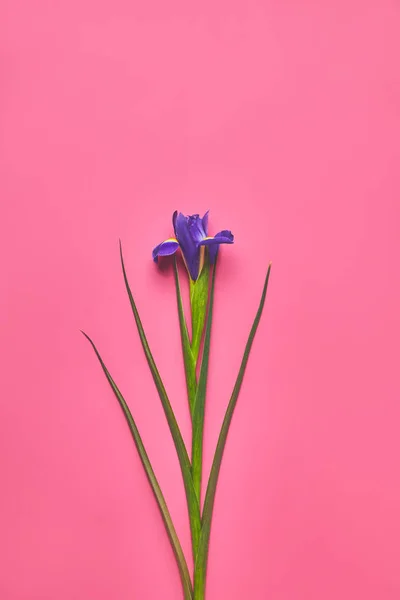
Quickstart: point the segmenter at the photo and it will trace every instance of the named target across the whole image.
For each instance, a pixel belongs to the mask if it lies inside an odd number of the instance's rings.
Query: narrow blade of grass
[[[250,332],[237,378],[235,384],[225,415],[218,441],[213,461],[207,488],[202,517],[202,529],[200,538],[199,549],[195,563],[194,584],[194,600],[203,600],[204,596],[211,524],[217,484],[224,450],[229,428],[237,401],[252,345],[260,320],[265,302],[271,267],[270,263],[267,273],[259,307]]]
[[[120,244],[120,254],[121,262],[125,284],[134,317],[143,349],[159,395],[173,440],[176,449],[181,470],[184,484],[188,507],[190,525],[191,531],[193,552],[197,552],[201,528],[200,509],[195,490],[193,484],[190,460],[173,410],[150,349],[141,321],[128,281],[123,258],[121,241]]]
[[[203,457],[203,438],[206,390],[208,374],[210,347],[213,308],[215,280],[217,263],[216,259],[213,269],[208,310],[204,340],[203,351],[198,384],[195,399],[193,412],[192,445],[192,474],[193,482],[199,503],[201,504],[202,459]]]
[[[176,257],[174,257],[174,271],[176,290],[178,310],[180,330],[185,372],[187,391],[191,417],[193,414],[193,409],[197,386],[196,373],[196,362],[193,355],[188,332],[186,320],[184,314],[183,305],[179,281],[179,276]]]
[[[175,556],[181,577],[185,600],[192,600],[192,586],[189,572],[183,551],[162,492],[152,467],[133,417],[126,402],[104,363],[95,345],[91,339],[86,333],[82,332],[91,345],[98,359],[108,381],[121,407],[128,424],[131,433],[149,482],[151,486],[161,513]]]

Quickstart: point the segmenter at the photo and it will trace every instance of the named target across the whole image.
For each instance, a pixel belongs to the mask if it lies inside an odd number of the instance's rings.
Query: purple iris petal
[[[234,242],[234,238],[233,234],[229,231],[227,230],[223,230],[215,235],[215,236],[204,239],[199,242],[199,245],[204,245],[211,246],[217,244],[226,243],[230,244]]]
[[[234,242],[234,237],[232,233],[228,230],[224,230],[214,235],[216,236],[208,238],[202,240],[198,245],[205,246],[209,246],[209,251],[210,263],[213,264],[215,260],[218,250],[220,244],[224,243],[231,244]]]
[[[203,219],[197,214],[188,217],[188,225],[190,233],[195,243],[199,244],[207,235],[204,229],[203,223]]]
[[[220,244],[225,243],[231,244],[235,240],[232,234],[229,230],[224,230],[218,233],[213,237],[208,237],[208,210],[202,218],[197,214],[186,216],[175,210],[172,219],[176,239],[171,238],[160,244],[153,251],[153,261],[158,262],[158,256],[165,256],[173,254],[180,248],[191,278],[195,282],[199,275],[202,253],[201,246],[209,246],[210,263],[214,263]]]
[[[203,229],[205,233],[205,236],[208,236],[208,220],[209,210],[208,212],[207,210],[202,219],[202,223]]]
[[[158,256],[164,256],[171,255],[175,253],[179,247],[179,243],[175,240],[169,239],[156,246],[152,252],[152,255],[154,262],[158,262]]]
[[[178,213],[173,220],[174,221],[175,233],[180,246],[188,269],[191,277],[194,282],[197,278],[199,273],[200,259],[200,251],[196,242],[193,237],[191,232],[193,225],[199,217],[196,215],[189,217],[185,217],[182,213]]]

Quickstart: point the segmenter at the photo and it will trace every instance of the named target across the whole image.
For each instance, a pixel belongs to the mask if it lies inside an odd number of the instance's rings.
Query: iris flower
[[[234,240],[233,234],[227,230],[222,230],[214,236],[208,236],[208,210],[202,218],[197,214],[186,216],[175,211],[172,218],[175,237],[166,240],[154,248],[152,255],[154,261],[158,263],[158,257],[172,255],[180,248],[188,271],[192,280],[196,281],[203,267],[204,259],[205,246],[208,246],[210,262],[213,265],[218,251],[219,245],[225,243],[232,244]]]

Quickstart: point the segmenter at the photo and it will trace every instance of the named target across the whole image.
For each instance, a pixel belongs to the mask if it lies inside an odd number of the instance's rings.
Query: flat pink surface
[[[260,294],[268,260],[273,260],[270,292],[229,436],[216,501],[210,553],[207,600],[398,600],[400,595],[399,272],[400,6],[393,0],[265,0],[204,2],[112,0],[3,0],[0,12],[1,85],[0,116],[1,275],[0,280],[1,373],[0,458],[0,600],[180,600],[179,578],[163,525],[122,415],[80,328],[92,335],[131,406],[189,556],[189,534],[181,476],[162,410],[142,353],[123,286],[118,255],[118,238],[123,239],[128,272],[148,336],[187,443],[190,437],[171,268],[158,271],[149,257],[153,246],[171,233],[171,211],[201,212],[210,207],[212,230],[232,228],[237,243],[222,250],[217,284],[205,442],[205,468],[208,473],[219,429]]]

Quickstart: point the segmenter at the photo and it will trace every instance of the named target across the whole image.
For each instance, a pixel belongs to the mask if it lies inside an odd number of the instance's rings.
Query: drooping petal
[[[158,256],[166,256],[171,255],[175,253],[179,247],[179,244],[177,240],[173,238],[169,238],[154,248],[152,252],[152,255],[154,262],[158,262]]]
[[[192,280],[196,281],[199,273],[200,259],[200,250],[197,243],[194,240],[189,228],[189,217],[185,217],[182,213],[178,213],[174,219],[175,233],[183,254],[184,259],[191,278]]]
[[[234,237],[230,230],[224,230],[211,237],[207,237],[198,244],[201,246],[209,246],[209,255],[211,264],[215,263],[215,260],[218,250],[220,244],[230,244],[234,243]]]
[[[200,245],[204,245],[211,246],[217,244],[225,243],[232,244],[234,241],[234,236],[229,230],[224,230],[211,237],[207,237],[198,243]]]

